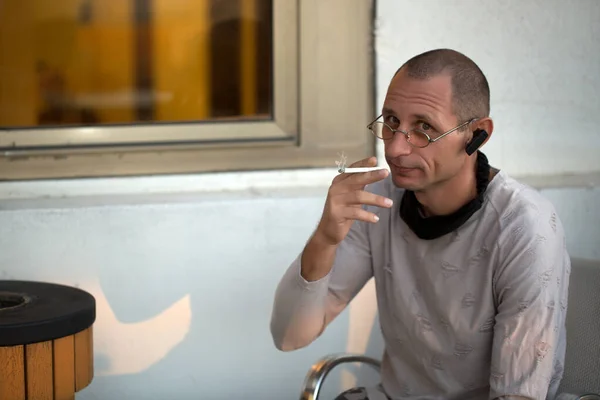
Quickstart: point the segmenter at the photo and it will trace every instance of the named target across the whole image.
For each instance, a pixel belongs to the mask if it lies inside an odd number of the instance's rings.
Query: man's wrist
[[[316,250],[325,251],[335,249],[338,245],[327,238],[327,236],[321,232],[321,230],[317,228],[310,240],[310,244],[312,244]]]
[[[310,282],[319,280],[328,275],[334,262],[337,245],[329,243],[325,237],[321,235],[319,231],[316,231],[307,244],[302,255],[301,270],[301,275],[306,281]]]

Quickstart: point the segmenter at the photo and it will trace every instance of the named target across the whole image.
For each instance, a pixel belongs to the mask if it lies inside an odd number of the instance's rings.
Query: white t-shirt
[[[307,282],[300,276],[300,254],[291,264],[277,288],[271,324],[272,334],[278,349],[293,350],[310,344],[347,305],[372,276],[375,280],[380,325],[385,343],[382,365],[382,388],[391,399],[489,399],[509,395],[528,397],[535,399],[554,399],[562,374],[566,340],[565,325],[570,267],[563,227],[552,204],[536,191],[516,181],[500,171],[488,185],[483,206],[463,225],[455,231],[433,240],[420,240],[400,218],[399,207],[403,191],[394,186],[390,177],[369,186],[367,190],[394,199],[392,209],[367,207],[381,218],[377,224],[355,222],[349,234],[338,248],[334,265],[330,273],[319,281]]]

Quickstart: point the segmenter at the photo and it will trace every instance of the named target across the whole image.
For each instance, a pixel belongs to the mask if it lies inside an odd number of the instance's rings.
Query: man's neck
[[[452,214],[477,196],[477,182],[474,162],[467,162],[462,169],[457,175],[446,181],[440,183],[424,191],[419,191],[415,192],[415,196],[423,208],[423,212],[426,217],[446,215]]]

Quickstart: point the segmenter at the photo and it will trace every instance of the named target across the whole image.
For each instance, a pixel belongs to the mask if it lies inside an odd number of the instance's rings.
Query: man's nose
[[[388,156],[392,157],[405,156],[411,154],[413,150],[413,146],[408,143],[408,138],[406,134],[398,130],[390,140],[385,141],[385,152]]]

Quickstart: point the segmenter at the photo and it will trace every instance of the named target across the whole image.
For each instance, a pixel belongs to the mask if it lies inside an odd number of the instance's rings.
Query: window
[[[52,0],[6,1],[0,3],[0,180],[136,175],[332,166],[342,150],[351,160],[374,155],[374,142],[366,127],[373,114],[372,39],[372,3],[368,1],[318,0]]]

